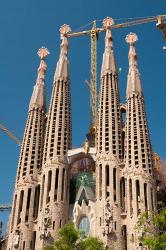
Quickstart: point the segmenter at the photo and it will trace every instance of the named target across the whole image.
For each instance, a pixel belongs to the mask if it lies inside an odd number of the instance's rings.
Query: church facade
[[[144,98],[142,90],[135,46],[137,39],[136,34],[130,33],[126,38],[129,48],[129,66],[126,93],[126,104],[120,104],[118,77],[113,48],[113,41],[111,31],[112,18],[107,18],[102,22],[105,29],[105,47],[103,55],[100,82],[100,94],[98,102],[98,113],[96,126],[91,129],[84,146],[72,149],[72,131],[70,85],[68,54],[68,40],[66,35],[70,30],[69,25],[63,25],[60,30],[61,34],[61,40],[60,55],[55,72],[49,109],[46,113],[45,100],[45,75],[47,66],[45,60],[49,53],[46,48],[42,48],[37,52],[41,60],[38,70],[37,78],[29,106],[28,116],[21,148],[14,192],[12,209],[8,226],[6,250],[18,249],[23,250],[41,250],[43,246],[51,244],[58,236],[58,229],[71,220],[77,228],[83,229],[85,236],[99,237],[103,241],[105,246],[121,250],[131,250],[142,249],[140,238],[142,233],[137,227],[141,213],[146,212],[150,213],[156,208],[155,180],[153,171],[152,152],[144,104]],[[126,120],[122,120],[122,112],[126,112]]]

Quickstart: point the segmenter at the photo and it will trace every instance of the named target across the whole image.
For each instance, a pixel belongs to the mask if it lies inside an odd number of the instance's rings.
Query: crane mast
[[[90,128],[92,128],[96,125],[97,111],[97,39],[98,33],[96,30],[96,20],[95,22],[94,20],[93,25],[91,32],[91,70],[90,87],[90,114],[91,112],[90,119]]]
[[[10,131],[4,126],[1,124],[0,125],[0,130],[1,130],[6,134],[14,141],[20,146],[21,145],[21,141]]]

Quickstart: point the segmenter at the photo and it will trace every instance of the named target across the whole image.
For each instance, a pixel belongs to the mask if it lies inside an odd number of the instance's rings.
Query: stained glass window
[[[86,217],[82,217],[79,224],[79,229],[83,231],[86,237],[87,236],[89,235],[90,225],[89,219]]]

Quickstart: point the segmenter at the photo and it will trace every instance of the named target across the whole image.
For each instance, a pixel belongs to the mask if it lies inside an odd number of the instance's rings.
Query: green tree
[[[149,217],[147,213],[142,214],[139,221],[139,225],[138,229],[142,231],[142,235],[140,238],[141,241],[144,246],[148,246],[151,250],[166,250],[166,208],[163,208],[159,213],[155,213]]]
[[[78,245],[80,247],[77,249],[82,250],[104,250],[103,242],[101,241],[97,238],[96,238],[91,237],[87,238],[83,240],[80,241]]]
[[[104,250],[103,244],[99,239],[91,237],[87,238],[84,238],[83,236],[84,234],[80,231],[76,229],[72,223],[68,223],[70,224],[65,224],[64,227],[59,230],[59,239],[56,241],[50,246],[46,246],[45,245],[44,250],[95,250]]]

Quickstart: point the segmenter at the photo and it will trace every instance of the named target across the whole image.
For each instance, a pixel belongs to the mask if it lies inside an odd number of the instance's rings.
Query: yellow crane
[[[93,24],[92,29],[78,32],[71,32],[64,34],[68,37],[76,37],[85,35],[89,35],[91,38],[91,73],[90,82],[86,81],[89,87],[90,91],[90,115],[91,113],[90,122],[90,129],[92,129],[96,127],[97,112],[97,100],[98,96],[97,91],[97,42],[98,36],[100,32],[104,32],[106,29],[103,27],[96,27],[96,20],[91,23]],[[112,24],[111,29],[115,29],[128,27],[153,22],[157,22],[156,27],[160,29],[163,33],[165,41],[166,39],[166,23],[164,22],[166,19],[166,15],[158,15],[156,16],[144,18],[136,18],[130,21],[116,24]],[[166,47],[162,47],[165,49],[166,51]]]

